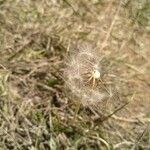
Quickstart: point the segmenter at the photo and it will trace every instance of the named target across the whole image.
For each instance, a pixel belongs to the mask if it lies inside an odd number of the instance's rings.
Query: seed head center
[[[92,74],[93,78],[98,79],[100,78],[100,72],[96,69],[95,69]]]

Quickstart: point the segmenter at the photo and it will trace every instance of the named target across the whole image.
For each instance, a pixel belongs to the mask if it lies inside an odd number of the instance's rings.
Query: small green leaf
[[[57,84],[58,84],[58,80],[56,79],[49,79],[47,80],[48,86],[53,87]]]

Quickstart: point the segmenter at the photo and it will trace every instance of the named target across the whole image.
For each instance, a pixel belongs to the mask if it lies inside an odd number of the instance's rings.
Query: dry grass
[[[122,1],[116,0],[61,0],[63,1],[55,0],[0,0],[0,149],[4,150],[8,149],[53,150],[101,150],[109,150],[113,149],[118,150],[150,150],[150,130],[149,126],[150,122],[150,63],[149,59],[150,55],[150,4],[148,0],[126,0]],[[109,89],[115,96],[106,103],[102,103],[91,108],[82,106],[78,103],[80,100],[78,96],[72,94],[66,86],[63,74],[66,58],[84,42],[88,43],[93,46],[104,59],[101,64],[104,76],[103,81],[111,83]]]

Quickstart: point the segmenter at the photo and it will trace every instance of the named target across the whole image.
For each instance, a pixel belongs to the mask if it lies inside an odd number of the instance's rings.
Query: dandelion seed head
[[[89,45],[86,45],[79,47],[70,57],[66,64],[67,64],[66,67],[65,72],[66,82],[69,88],[72,92],[74,94],[80,98],[82,103],[85,105],[100,102],[103,98],[104,100],[105,94],[101,92],[100,92],[98,87],[96,85],[93,89],[92,87],[93,85],[91,84],[95,84],[96,80],[99,80],[101,76],[101,63],[100,65],[101,58],[95,49],[93,48]]]

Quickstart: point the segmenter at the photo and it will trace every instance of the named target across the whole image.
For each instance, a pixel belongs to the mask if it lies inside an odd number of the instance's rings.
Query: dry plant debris
[[[150,150],[150,145],[150,59],[150,4],[149,0],[64,0],[61,1],[57,0],[0,0],[0,149],[6,150],[10,149],[29,150],[105,150]]]

